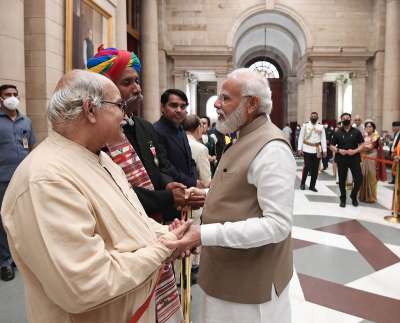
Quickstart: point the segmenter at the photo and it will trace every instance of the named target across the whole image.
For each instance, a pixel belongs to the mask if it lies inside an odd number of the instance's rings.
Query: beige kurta
[[[17,170],[7,190],[1,210],[13,257],[23,277],[26,290],[28,318],[32,323],[92,323],[127,323],[132,314],[146,299],[155,283],[161,263],[172,253],[158,241],[157,237],[163,234],[168,239],[176,239],[175,235],[168,233],[168,229],[147,217],[136,195],[129,185],[121,169],[104,153],[96,155],[77,144],[56,133],[53,133],[26,158]],[[139,322],[155,322],[154,301]]]

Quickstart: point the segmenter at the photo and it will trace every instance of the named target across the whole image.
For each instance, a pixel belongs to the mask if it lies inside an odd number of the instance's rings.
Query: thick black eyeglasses
[[[118,102],[114,102],[103,100],[101,101],[102,105],[104,103],[115,105],[119,107],[119,108],[122,112],[127,113],[127,105],[125,101]]]

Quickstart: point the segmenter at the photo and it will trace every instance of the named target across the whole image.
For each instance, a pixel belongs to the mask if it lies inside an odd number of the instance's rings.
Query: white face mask
[[[19,101],[17,97],[12,96],[3,100],[3,106],[9,110],[15,110],[17,109],[19,105]]]

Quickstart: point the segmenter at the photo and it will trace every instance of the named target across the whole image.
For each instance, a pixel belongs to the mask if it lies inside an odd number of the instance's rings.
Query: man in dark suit
[[[154,128],[158,134],[161,145],[165,148],[167,155],[167,159],[171,162],[174,167],[169,173],[172,174],[173,178],[188,187],[193,187],[197,186],[196,166],[192,156],[191,151],[186,134],[182,127],[182,123],[187,114],[188,99],[183,91],[176,89],[168,89],[161,95],[161,107],[162,117],[154,124]]]

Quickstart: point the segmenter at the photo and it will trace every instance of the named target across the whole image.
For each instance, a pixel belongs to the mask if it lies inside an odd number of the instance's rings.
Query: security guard
[[[343,113],[341,116],[342,127],[335,132],[332,137],[330,149],[335,153],[335,160],[337,164],[339,179],[339,186],[341,194],[340,197],[340,207],[346,207],[346,181],[348,170],[349,168],[351,171],[354,185],[350,197],[351,197],[353,206],[358,206],[357,195],[362,183],[363,177],[361,169],[361,161],[360,152],[362,151],[364,139],[360,131],[356,128],[352,127],[351,118],[351,114],[347,113]]]
[[[304,155],[304,166],[300,189],[305,190],[305,183],[309,172],[312,178],[311,179],[309,189],[317,193],[317,189],[315,188],[321,156],[326,157],[327,150],[326,141],[326,137],[324,129],[322,125],[318,123],[318,112],[312,112],[310,116],[310,121],[304,124],[303,125],[300,132],[298,142],[298,152],[300,156]]]

